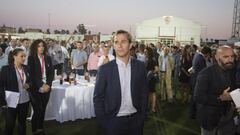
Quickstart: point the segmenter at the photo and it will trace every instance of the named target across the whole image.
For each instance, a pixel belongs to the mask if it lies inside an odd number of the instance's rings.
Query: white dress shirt
[[[135,109],[132,102],[131,89],[131,59],[129,59],[127,66],[124,62],[117,58],[116,61],[118,68],[120,81],[121,91],[121,104],[120,109],[117,115],[118,116],[126,116],[137,112],[136,107]]]
[[[30,100],[28,92],[25,90],[23,85],[26,83],[26,76],[23,69],[19,69],[15,68],[17,76],[18,86],[20,95],[18,104],[20,104],[28,102]],[[22,81],[21,79],[23,79],[23,83]]]

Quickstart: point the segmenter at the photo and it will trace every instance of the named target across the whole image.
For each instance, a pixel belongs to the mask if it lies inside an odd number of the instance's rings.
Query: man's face
[[[219,65],[225,69],[232,69],[234,66],[234,54],[232,49],[228,49],[223,51],[219,54],[217,54],[216,58],[218,62]]]
[[[53,46],[54,45],[54,41],[50,40],[49,43],[50,46]]]
[[[169,51],[169,49],[170,48],[166,47],[164,49],[164,55],[168,55]]]
[[[17,40],[15,39],[14,38],[11,42],[12,47],[15,48],[17,45]]]
[[[81,43],[76,43],[77,49],[82,49],[83,48],[83,44]]]
[[[116,52],[116,55],[119,57],[124,57],[128,55],[129,55],[129,54],[131,47],[131,46],[128,40],[127,34],[119,34],[115,36],[114,39],[114,48]]]
[[[157,48],[159,49],[163,48],[162,47],[161,43],[157,43]]]
[[[29,41],[28,40],[24,40],[22,43],[22,45],[26,47],[27,49],[29,46]]]
[[[94,52],[98,52],[99,51],[99,47],[96,45],[94,45],[93,48]]]

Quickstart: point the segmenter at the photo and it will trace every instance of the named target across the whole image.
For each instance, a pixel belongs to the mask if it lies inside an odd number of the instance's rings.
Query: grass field
[[[200,134],[200,130],[198,125],[195,120],[190,120],[188,117],[188,106],[186,105],[181,104],[177,102],[171,104],[158,102],[157,107],[157,113],[153,114],[150,114],[149,117],[145,123],[144,130],[144,135],[198,135]],[[87,120],[78,120],[73,122],[69,122],[61,123],[54,121],[46,121],[45,124],[45,128],[47,135],[102,135],[101,129],[98,128],[95,118]],[[0,135],[2,135],[3,125],[4,127],[4,121],[2,115],[0,117],[0,123],[1,131]],[[31,125],[29,121],[27,124],[27,135],[31,135]],[[16,134],[16,130],[15,128],[15,132]]]
[[[200,135],[200,130],[199,126],[195,120],[192,120],[188,118],[188,105],[181,104],[179,100],[178,100],[173,103],[163,103],[159,101],[161,100],[157,100],[157,112],[153,114],[150,113],[144,127],[144,135]],[[83,120],[79,120],[72,122],[71,120],[70,122],[60,123],[56,121],[46,121],[45,124],[45,130],[47,134],[48,135],[103,135],[101,129],[99,129],[96,123],[96,118],[91,118],[93,119]],[[2,131],[3,133],[4,122],[2,114],[0,114],[0,135],[3,135]],[[29,121],[27,124],[27,135],[31,135],[31,125]],[[18,128],[15,128],[15,134],[17,135],[16,129]],[[179,99],[179,95],[177,95],[177,99]]]

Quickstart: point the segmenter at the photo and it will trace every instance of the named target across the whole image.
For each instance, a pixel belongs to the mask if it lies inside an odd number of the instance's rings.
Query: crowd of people
[[[59,41],[52,39],[44,39],[31,40],[26,38],[22,39],[1,39],[0,52],[0,105],[7,110],[4,116],[6,120],[5,135],[12,135],[16,119],[18,119],[18,131],[19,135],[26,135],[26,122],[27,112],[30,102],[33,107],[34,112],[32,118],[32,133],[35,135],[45,135],[43,126],[46,107],[48,102],[52,83],[55,74],[62,77],[66,74],[74,73],[80,75],[90,74],[97,77],[94,95],[94,104],[97,120],[109,135],[118,132],[121,134],[142,134],[141,130],[148,110],[153,113],[158,112],[156,102],[159,97],[161,102],[173,103],[179,101],[185,104],[189,104],[190,108],[190,118],[197,118],[200,124],[202,135],[233,135],[235,130],[233,120],[234,108],[231,104],[232,100],[228,92],[238,88],[240,81],[239,71],[240,53],[240,49],[227,46],[214,45],[210,47],[206,46],[199,46],[192,44],[186,45],[182,45],[178,42],[173,45],[167,45],[157,42],[156,44],[150,43],[133,42],[129,33],[121,30],[116,32],[112,40],[97,42],[91,40],[75,41],[71,40],[71,36],[67,41]],[[20,92],[20,98],[16,108],[8,108],[5,98],[5,91]],[[178,92],[180,96],[179,100],[177,98]],[[136,121],[141,124],[136,125]]]

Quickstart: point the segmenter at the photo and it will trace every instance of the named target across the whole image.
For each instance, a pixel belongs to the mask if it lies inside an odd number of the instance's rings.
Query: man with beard
[[[195,89],[194,97],[197,104],[197,118],[200,124],[201,128],[201,135],[234,135],[235,129],[233,118],[234,109],[231,103],[231,98],[228,92],[235,89],[234,56],[233,49],[228,46],[222,46],[217,49],[215,57],[217,61],[217,63],[211,66],[206,68],[199,73],[196,84]]]

